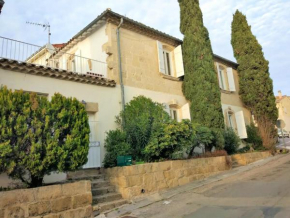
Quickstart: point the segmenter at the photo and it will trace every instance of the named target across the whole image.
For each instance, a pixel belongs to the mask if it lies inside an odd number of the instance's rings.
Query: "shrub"
[[[254,150],[261,150],[265,147],[263,147],[263,142],[261,136],[260,136],[258,128],[253,124],[255,123],[251,123],[251,124],[246,126],[248,138],[244,140],[246,141],[244,142],[250,143],[252,146]]]
[[[239,147],[240,143],[240,139],[237,135],[232,128],[226,128],[224,132],[224,136],[225,144],[224,148],[227,152],[227,153],[231,155],[232,154],[236,153]]]
[[[127,138],[126,133],[121,131],[122,130],[116,129],[118,130],[112,130],[107,133],[107,138],[106,136],[104,147],[106,148],[106,152],[105,157],[103,163],[104,163],[104,167],[113,167],[117,165],[117,156],[128,155],[132,154],[131,153],[131,148],[130,144],[127,143]]]
[[[148,144],[145,148],[144,153],[147,160],[152,161],[167,159],[171,158],[175,151],[179,151],[190,143],[190,138],[192,133],[191,130],[191,124],[189,120],[184,120],[179,123],[173,120],[168,121],[170,122],[163,123],[159,123],[154,126],[154,131]]]
[[[153,132],[153,127],[168,121],[170,118],[168,114],[164,110],[162,104],[154,102],[150,99],[143,96],[138,96],[125,105],[125,110],[117,117],[117,121],[120,125],[123,124],[123,129],[127,134],[127,142],[131,145],[133,154],[136,159],[144,159],[142,152],[149,141]]]
[[[88,117],[84,105],[75,99],[65,97],[59,94],[55,94],[50,102],[45,98],[38,96],[34,93],[29,94],[18,91],[13,92],[5,87],[1,87],[0,92],[0,172],[5,172],[14,179],[19,179],[30,187],[34,187],[42,185],[43,177],[53,171],[64,172],[64,171],[75,170],[87,162],[87,158],[89,146],[89,131]]]
[[[250,143],[249,145],[248,143],[245,147],[238,149],[237,153],[246,153],[250,151],[251,149]]]
[[[207,150],[210,151],[211,151],[214,146],[217,150],[221,150],[224,149],[225,144],[224,131],[225,130],[217,129],[212,129],[212,133],[213,137],[212,143],[211,143],[207,146]]]
[[[209,145],[211,145],[214,139],[214,137],[211,130],[208,128],[197,124],[193,124],[193,129],[192,133],[191,142],[187,149],[187,152],[189,156],[192,156],[193,154],[194,148],[198,146],[204,145],[206,149],[207,149]]]

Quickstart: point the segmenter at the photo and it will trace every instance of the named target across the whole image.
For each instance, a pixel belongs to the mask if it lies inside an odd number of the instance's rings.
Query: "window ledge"
[[[180,79],[172,76],[167,75],[160,73],[161,76],[165,79],[171,80],[174,81],[182,81]]]
[[[235,92],[233,91],[224,90],[220,88],[220,90],[221,92],[227,94],[231,94]]]

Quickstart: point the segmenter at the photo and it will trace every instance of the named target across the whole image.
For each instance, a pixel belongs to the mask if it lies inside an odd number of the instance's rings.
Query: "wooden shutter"
[[[179,77],[184,76],[184,67],[183,63],[182,48],[180,44],[179,46],[177,46],[174,50],[175,65],[176,69],[176,77]]]
[[[62,68],[63,70],[67,70],[67,63],[65,55],[63,55],[62,58]]]
[[[219,67],[219,63],[216,63],[217,71],[217,72],[219,83],[220,88],[223,89],[222,80],[221,76],[220,78]]]
[[[171,116],[169,104],[165,103],[163,103],[164,109],[169,115],[170,116]]]
[[[247,134],[245,122],[244,117],[243,111],[238,111],[240,112],[236,112],[235,115],[237,128],[239,137],[242,139],[243,139],[247,138]]]
[[[81,51],[79,50],[78,49],[75,53],[75,58],[74,56],[75,62],[75,69],[76,67],[75,71],[78,73],[82,73],[81,62],[81,56],[80,58],[81,54]]]
[[[229,86],[229,90],[232,91],[236,91],[235,87],[235,83],[234,79],[233,72],[232,68],[228,67],[230,68],[227,68],[227,74]]]
[[[186,104],[182,106],[181,111],[182,109],[182,119],[187,119],[191,120],[190,112],[190,108],[189,103],[186,103]]]
[[[163,52],[163,48],[162,44],[158,41],[157,42],[157,46],[158,56],[159,68],[159,72],[163,73],[164,75],[165,73],[165,66]]]

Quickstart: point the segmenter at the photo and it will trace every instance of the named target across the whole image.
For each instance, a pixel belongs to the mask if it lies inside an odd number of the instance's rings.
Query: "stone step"
[[[97,204],[102,203],[109,202],[122,199],[122,198],[121,194],[117,193],[109,193],[107,194],[106,194],[98,196],[94,196],[93,199],[93,204]]]
[[[105,179],[96,179],[98,180],[93,180],[91,183],[91,189],[97,189],[101,187],[105,187],[110,186],[110,183],[109,182],[104,180]]]
[[[121,206],[128,203],[128,201],[124,199],[120,199],[122,200],[117,200],[109,202],[97,204],[98,205],[93,205],[93,211],[97,213],[95,214],[103,213],[103,212],[111,210]]]
[[[113,186],[106,186],[104,187],[97,188],[90,190],[92,191],[92,195],[94,196],[101,195],[109,193],[115,192],[115,187]]]

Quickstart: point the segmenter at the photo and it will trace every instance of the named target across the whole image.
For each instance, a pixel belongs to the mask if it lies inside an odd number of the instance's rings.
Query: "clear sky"
[[[99,15],[107,8],[109,8],[118,13],[167,33],[178,38],[183,39],[183,37],[179,30],[179,6],[177,0],[40,0],[3,0],[6,2],[3,8],[0,17],[0,36],[6,37],[43,46],[47,41],[47,33],[40,27],[26,24],[26,21],[37,22],[49,22],[51,26],[52,37],[51,43],[62,43],[66,42]],[[214,53],[234,61],[232,48],[230,43],[232,15],[238,9],[246,15],[249,23],[252,27],[252,31],[262,46],[266,59],[270,61],[270,73],[274,83],[274,91],[277,96],[277,90],[282,90],[283,94],[290,95],[290,0],[200,0],[205,25],[209,31]]]

